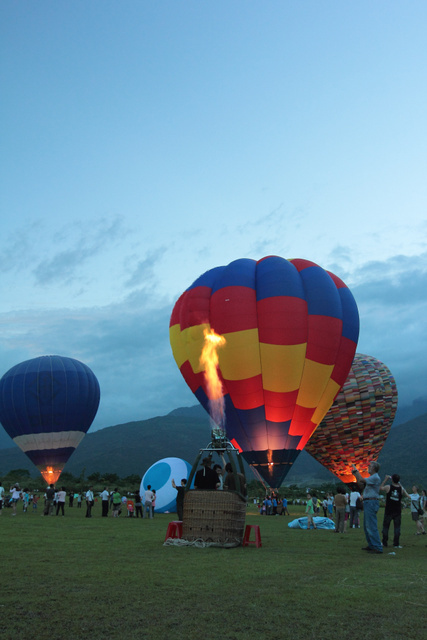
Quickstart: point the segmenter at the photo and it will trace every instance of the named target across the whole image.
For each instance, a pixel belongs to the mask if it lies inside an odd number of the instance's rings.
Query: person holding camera
[[[380,467],[379,463],[375,461],[370,461],[368,467],[369,476],[364,478],[353,464],[352,470],[357,482],[364,486],[363,493],[364,517],[364,531],[367,544],[363,549],[371,553],[378,554],[383,554],[383,548],[379,534],[377,519],[377,513],[379,509],[379,493],[381,482],[378,472]]]

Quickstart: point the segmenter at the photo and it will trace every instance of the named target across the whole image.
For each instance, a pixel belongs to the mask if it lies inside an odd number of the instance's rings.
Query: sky
[[[196,404],[175,363],[169,343],[169,318],[176,299],[202,272],[244,257],[259,259],[267,255],[310,259],[339,276],[350,288],[358,304],[361,328],[357,351],[381,359],[395,376],[401,406],[427,397],[427,117],[427,5],[426,1],[272,1],[238,0],[145,2],[138,0],[2,1],[0,16],[0,375],[19,362],[42,355],[57,354],[80,359],[92,368],[101,386],[101,404],[91,430],[165,414],[176,408]]]

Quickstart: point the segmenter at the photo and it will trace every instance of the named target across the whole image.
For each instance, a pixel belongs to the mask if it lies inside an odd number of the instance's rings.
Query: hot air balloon
[[[397,408],[398,396],[394,378],[387,366],[372,356],[356,354],[347,379],[327,414],[306,445],[305,450],[345,483],[356,482],[351,469],[354,463],[365,477],[369,475],[367,468],[370,460],[376,460],[385,442],[393,422]]]
[[[67,461],[88,430],[96,414],[99,405],[100,395],[99,384],[94,374],[88,366],[72,358],[57,356],[41,356],[21,363],[11,368],[0,380],[0,421],[8,434],[38,468],[46,482],[50,484],[57,481]]]
[[[181,296],[175,304],[170,321],[170,341],[175,360],[186,382],[204,408],[209,412],[209,400],[203,366],[200,362],[205,328],[225,337],[225,344],[218,352],[218,368],[223,387],[226,435],[235,446],[243,452],[244,457],[272,487],[279,487],[294,461],[329,408],[347,376],[356,349],[359,327],[357,306],[350,291],[340,279],[310,261],[300,259],[288,260],[273,255],[260,260],[242,259],[208,271],[198,278]]]

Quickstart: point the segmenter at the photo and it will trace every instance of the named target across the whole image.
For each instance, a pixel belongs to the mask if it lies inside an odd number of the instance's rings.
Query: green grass
[[[419,639],[425,636],[426,623],[425,612],[427,573],[427,536],[414,536],[415,527],[408,512],[404,512],[400,551],[389,548],[383,556],[372,555],[360,550],[365,543],[362,529],[353,529],[342,535],[327,531],[290,530],[286,523],[302,514],[302,507],[291,507],[291,517],[259,517],[250,506],[246,522],[261,525],[262,547],[228,549],[163,546],[167,525],[174,516],[157,514],[153,520],[101,518],[98,505],[92,519],[85,519],[83,509],[67,509],[65,517],[41,517],[41,510],[11,517],[11,509],[4,509],[0,518],[1,544],[0,635],[2,639],[96,640],[145,638],[167,640],[227,640],[293,638],[291,640],[338,637],[342,640]]]

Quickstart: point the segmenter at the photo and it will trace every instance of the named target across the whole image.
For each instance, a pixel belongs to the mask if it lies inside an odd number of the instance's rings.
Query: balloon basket
[[[184,502],[182,538],[190,542],[199,541],[215,546],[226,547],[242,546],[246,513],[246,504],[238,493],[231,491],[191,490],[186,492]]]
[[[242,545],[243,540],[246,511],[246,497],[240,484],[240,478],[245,478],[243,462],[239,452],[228,440],[224,439],[213,438],[211,443],[201,450],[194,463],[186,486],[191,488],[193,478],[203,454],[213,457],[214,453],[224,462],[226,456],[231,464],[237,481],[238,490],[209,490],[187,489],[184,498],[182,539],[191,542],[199,541],[207,546],[233,547]]]

